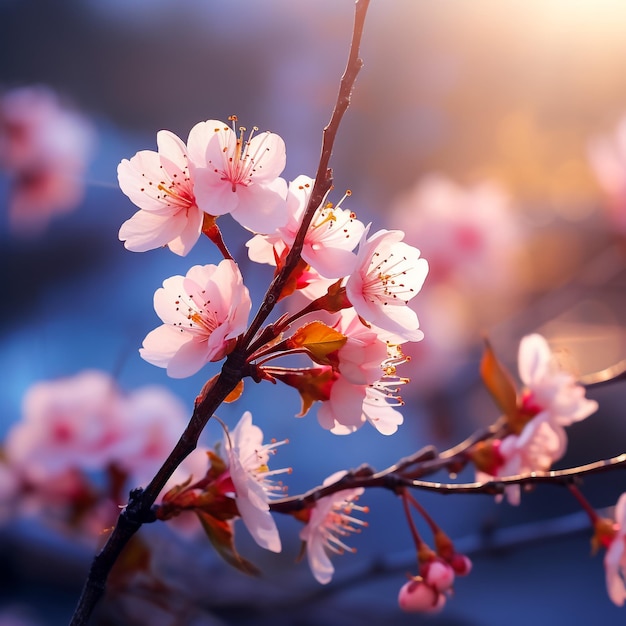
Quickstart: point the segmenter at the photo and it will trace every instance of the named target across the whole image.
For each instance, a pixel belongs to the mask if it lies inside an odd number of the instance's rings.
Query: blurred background
[[[626,132],[618,129],[626,108],[626,5],[620,0],[438,0],[372,0],[361,52],[365,63],[333,153],[336,201],[351,188],[350,208],[376,228],[400,228],[431,264],[431,275],[414,303],[426,338],[411,350],[401,434],[387,438],[367,426],[345,439],[321,430],[313,412],[298,420],[299,400],[295,391],[247,383],[244,396],[218,413],[232,426],[246,409],[269,437],[291,439],[280,451],[275,465],[295,467],[288,484],[292,495],[314,486],[334,471],[367,463],[380,469],[430,442],[443,449],[493,421],[498,413],[479,383],[477,369],[484,333],[514,372],[519,338],[530,332],[542,332],[578,376],[609,367],[625,357]],[[16,180],[9,170],[0,176],[2,306],[0,310],[0,436],[20,419],[23,394],[34,382],[73,375],[89,367],[109,372],[126,391],[148,384],[164,385],[190,408],[204,381],[218,371],[209,366],[189,379],[173,380],[138,356],[141,341],[159,322],[152,306],[153,293],[167,276],[185,273],[193,264],[217,262],[216,251],[202,240],[185,259],[161,249],[138,255],[125,250],[116,233],[136,209],[117,187],[116,164],[143,149],[156,149],[156,131],[168,128],[184,139],[197,121],[238,116],[242,124],[278,132],[287,144],[286,179],[315,174],[323,127],[329,119],[346,58],[353,17],[351,0],[227,0],[0,0],[0,86],[5,92],[31,84],[48,86],[91,121],[94,130],[83,198],[75,209],[18,230],[9,216]],[[562,489],[543,487],[525,495],[518,509],[486,497],[421,497],[430,512],[474,559],[474,572],[458,582],[444,613],[427,619],[432,624],[514,626],[530,622],[584,624],[620,618],[606,594],[601,554],[589,559],[589,536],[574,499]],[[399,503],[389,493],[367,493],[369,529],[350,539],[359,552],[335,559],[336,581],[324,589],[316,586],[305,563],[293,564],[299,548],[296,523],[279,519],[285,547],[281,556],[263,554],[240,532],[241,551],[264,568],[265,578],[253,581],[221,565],[206,542],[206,552],[182,543],[168,561],[173,542],[155,537],[172,578],[182,587],[177,602],[193,608],[193,618],[171,618],[141,606],[144,619],[103,613],[100,623],[209,624],[419,624],[427,618],[398,611],[396,593],[416,564]],[[39,519],[8,518],[0,531],[0,624],[64,624],[70,616],[94,547],[48,529]],[[600,403],[600,412],[573,428],[564,467],[618,454],[626,449],[620,383],[590,392]],[[246,233],[227,216],[219,222],[258,305],[272,270],[251,265],[245,253]],[[583,489],[596,507],[612,506],[626,485],[621,472],[586,480]],[[209,424],[207,442],[220,438],[219,427]]]

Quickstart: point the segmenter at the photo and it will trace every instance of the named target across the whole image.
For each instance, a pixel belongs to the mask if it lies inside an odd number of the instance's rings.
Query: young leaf
[[[313,321],[299,328],[290,338],[286,340],[287,345],[290,349],[303,348],[306,350],[314,361],[322,365],[332,365],[337,360],[332,358],[332,355],[340,349],[347,341],[347,337],[334,329],[319,321]]]
[[[510,419],[514,419],[517,412],[517,394],[515,384],[511,375],[505,367],[500,362],[497,358],[488,340],[485,338],[485,348],[480,365],[480,371],[481,377],[484,383],[495,402],[502,412]]]
[[[273,372],[273,376],[284,383],[297,389],[301,395],[302,403],[302,408],[301,413],[296,417],[304,417],[315,401],[325,401],[329,399],[332,382],[336,379],[337,375],[331,367],[322,367],[320,368],[311,368],[304,370],[295,370],[291,372],[277,373]]]
[[[257,567],[237,553],[234,543],[234,536],[231,523],[219,520],[210,515],[201,511],[196,511],[203,528],[212,544],[215,548],[220,556],[229,564],[244,573],[249,575],[258,576],[260,572]]]

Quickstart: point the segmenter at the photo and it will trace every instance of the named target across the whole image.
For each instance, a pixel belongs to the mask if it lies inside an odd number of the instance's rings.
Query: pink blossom
[[[355,272],[349,277],[345,287],[348,299],[358,314],[373,325],[389,332],[396,341],[420,341],[423,337],[416,313],[406,305],[420,290],[428,272],[428,262],[420,256],[420,251],[402,241],[405,234],[401,231],[380,230],[367,239],[369,225],[362,236],[357,255],[357,264]]]
[[[353,309],[345,309],[339,312],[339,317],[333,327],[347,337],[347,341],[337,353],[338,369],[347,380],[355,384],[373,384],[381,378],[382,364],[388,357],[388,347],[386,342],[381,339],[377,333],[363,324]]]
[[[588,150],[589,160],[600,186],[607,196],[611,218],[620,233],[624,234],[626,230],[626,115],[619,122],[612,136],[600,137],[594,139],[590,142]]]
[[[443,609],[446,602],[446,595],[438,591],[418,577],[409,581],[403,585],[399,593],[398,600],[399,605],[402,610],[408,612],[413,612],[436,613]]]
[[[218,265],[193,266],[185,276],[178,275],[165,280],[162,287],[155,292],[154,305],[156,312],[164,324],[149,333],[144,340],[140,353],[142,358],[156,366],[166,368],[169,377],[182,378],[197,373],[205,363],[223,358],[234,345],[235,338],[245,330],[251,306],[249,294],[236,264],[230,260],[224,260]]]
[[[604,562],[607,588],[610,599],[618,606],[623,606],[626,598],[626,492],[620,496],[615,509],[615,516],[617,532],[606,552]]]
[[[6,443],[6,454],[10,463],[27,474],[31,480],[39,481],[75,469],[87,471],[101,469],[113,460],[113,452],[123,432],[120,408],[121,399],[114,382],[107,374],[95,371],[86,371],[70,378],[37,383],[28,390],[23,401],[23,417],[9,432]]]
[[[406,240],[419,246],[422,253],[429,261],[429,283],[454,282],[456,288],[477,290],[510,288],[511,279],[514,269],[514,255],[519,244],[521,230],[507,193],[495,183],[487,181],[464,187],[439,174],[430,174],[421,179],[412,189],[398,200],[393,209],[393,223],[406,232]],[[487,274],[490,281],[484,281]]]
[[[158,152],[146,150],[139,152],[129,160],[124,159],[118,166],[118,177],[120,188],[140,210],[121,226],[118,236],[128,250],[142,252],[166,245],[174,252],[182,256],[186,255],[200,237],[203,220],[203,213],[196,204],[193,183],[190,173],[186,146],[175,134],[165,130],[157,132]]]
[[[95,133],[92,126],[84,116],[66,106],[54,92],[44,87],[24,87],[5,93],[0,99],[0,166],[8,172],[11,178],[11,185],[9,205],[9,220],[14,231],[28,235],[38,234],[44,230],[53,216],[70,211],[80,203],[84,194],[84,176],[89,158],[93,150]]]
[[[519,433],[512,433],[495,444],[499,462],[493,467],[477,473],[478,480],[490,480],[493,476],[501,477],[525,474],[535,471],[547,471],[564,455],[567,448],[567,436],[565,427],[584,419],[598,409],[597,401],[585,399],[585,388],[576,383],[573,376],[560,368],[545,339],[536,333],[524,337],[520,343],[518,361],[520,377],[526,386],[519,400],[521,418],[527,419]],[[506,488],[507,498],[511,504],[520,504],[520,486],[513,485]]]
[[[388,389],[384,380],[377,381],[374,385],[363,384],[359,385],[351,383],[346,377],[340,375],[332,384],[329,399],[321,403],[318,409],[317,417],[321,426],[336,435],[346,435],[354,432],[367,422],[376,428],[381,434],[388,435],[394,434],[403,422],[403,416],[394,407],[402,404],[400,398],[395,395],[397,388]],[[394,386],[399,383],[395,381]]]
[[[498,450],[500,462],[495,468],[491,469],[491,473],[477,471],[477,480],[482,481],[491,480],[495,477],[505,477],[526,474],[536,471],[548,471],[554,463],[562,457],[567,447],[567,437],[564,429],[560,425],[534,419],[526,424],[520,435],[508,435],[499,443]],[[506,487],[505,493],[510,504],[519,506],[520,500],[520,485],[511,485]]]
[[[343,538],[347,536],[352,532],[360,532],[359,526],[366,526],[366,523],[352,516],[352,511],[368,511],[362,507],[358,506],[354,503],[364,491],[363,487],[339,491],[329,496],[319,499],[311,510],[309,521],[300,533],[300,538],[306,542],[307,558],[312,572],[317,581],[322,584],[329,583],[335,570],[327,553],[342,554],[346,551],[355,552],[345,544]],[[326,486],[337,482],[346,472],[337,472],[324,480],[323,485]]]
[[[135,486],[146,485],[160,467],[177,442],[187,423],[189,416],[189,412],[182,402],[164,387],[152,385],[142,387],[125,396],[121,407],[124,430],[115,451],[117,465],[129,474],[129,482]]]
[[[252,423],[251,412],[245,412],[236,426],[224,439],[224,447],[227,452],[231,479],[234,486],[237,508],[246,527],[259,546],[274,552],[281,552],[281,543],[277,528],[269,509],[269,498],[277,492],[283,493],[282,485],[274,482],[272,478],[277,474],[290,471],[286,469],[271,471],[267,468],[270,455],[275,453],[275,448],[285,442],[275,442],[263,445],[263,434],[260,428]]]
[[[268,131],[254,135],[258,129],[254,128],[248,139],[244,138],[245,129],[240,127],[238,135],[235,123],[237,118],[233,118],[233,129],[219,120],[210,120],[196,124],[189,133],[188,146],[192,174],[195,182],[195,193],[198,204],[202,210],[211,215],[218,216],[228,213],[245,228],[258,233],[271,232],[286,222],[286,205],[287,185],[285,180],[279,177],[285,167],[286,157],[285,144],[281,137]]]
[[[317,209],[305,236],[301,255],[304,260],[324,278],[340,278],[348,275],[353,271],[356,261],[356,256],[352,251],[356,246],[364,230],[364,226],[350,210],[341,208],[341,202],[336,206],[324,203]],[[280,254],[284,249],[288,249],[292,246],[310,198],[314,180],[302,174],[290,183],[287,199],[288,224],[278,228],[275,233],[267,235],[257,235],[247,243],[250,258],[255,262],[275,264],[275,250]]]
[[[576,384],[574,377],[559,367],[545,339],[539,334],[524,336],[520,343],[518,361],[520,377],[527,388],[523,397],[524,407],[537,414],[535,419],[549,421],[560,426],[568,426],[575,422],[583,420],[597,410],[598,406],[596,401],[585,398],[585,390],[583,386]]]

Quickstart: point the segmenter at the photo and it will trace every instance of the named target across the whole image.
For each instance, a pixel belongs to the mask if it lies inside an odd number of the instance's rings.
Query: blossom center
[[[411,287],[407,287],[403,277],[407,275],[408,263],[406,256],[400,257],[391,252],[381,260],[381,252],[374,252],[367,274],[363,281],[363,293],[372,302],[380,301],[383,305],[394,304],[407,304],[416,291]]]
[[[176,310],[185,313],[183,309],[187,306],[185,321],[179,321],[173,324],[179,327],[181,332],[187,331],[207,338],[220,324],[217,311],[209,308],[211,303],[210,299],[202,301],[201,304],[197,304],[195,300],[196,296],[184,296],[179,294],[175,302]],[[200,292],[205,294],[205,289]]]
[[[229,135],[227,142],[222,149],[225,159],[225,167],[221,172],[222,176],[221,180],[230,182],[232,191],[236,193],[238,185],[246,187],[252,184],[254,176],[262,166],[261,162],[270,149],[266,144],[269,133],[265,133],[263,138],[257,141],[253,151],[251,151],[251,144],[254,133],[260,130],[255,125],[246,140],[244,136],[246,128],[240,125],[238,133],[236,128],[237,116],[229,116],[229,120],[233,122],[233,135]],[[233,136],[235,141],[233,146]]]

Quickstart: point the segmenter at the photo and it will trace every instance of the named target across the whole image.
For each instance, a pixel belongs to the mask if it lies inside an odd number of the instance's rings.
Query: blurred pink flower
[[[245,412],[236,426],[224,439],[224,447],[227,452],[231,479],[234,486],[237,508],[246,527],[259,546],[274,552],[281,552],[281,542],[275,522],[269,509],[269,498],[277,492],[283,494],[282,484],[275,483],[272,477],[278,474],[288,472],[288,469],[269,471],[268,464],[270,455],[275,453],[275,448],[285,442],[273,442],[269,444],[263,444],[263,434],[260,428],[252,423],[251,412]]]
[[[355,552],[345,544],[343,538],[347,536],[352,532],[360,532],[360,527],[368,524],[352,516],[354,510],[367,512],[367,509],[356,505],[355,502],[364,491],[363,487],[343,490],[318,500],[310,511],[310,519],[300,533],[300,538],[306,542],[307,558],[313,575],[320,584],[328,584],[331,580],[334,569],[328,553],[342,554],[346,551]],[[341,471],[330,476],[323,481],[324,486],[337,482],[346,472]]]
[[[615,509],[615,516],[617,531],[605,554],[604,563],[606,574],[606,581],[608,593],[611,600],[618,606],[623,606],[626,598],[626,492],[620,496]]]
[[[188,421],[190,413],[181,400],[164,387],[152,385],[142,387],[133,391],[123,398],[121,407],[124,430],[115,447],[114,453],[118,466],[129,474],[129,483],[135,486],[145,486],[158,470],[173,448],[183,431]]]
[[[341,202],[336,206],[322,204],[316,211],[305,236],[301,257],[324,278],[341,278],[348,275],[353,271],[356,261],[356,256],[352,251],[358,243],[364,230],[364,226],[350,210],[341,208]],[[275,265],[275,250],[279,254],[285,249],[292,246],[310,197],[314,182],[311,178],[301,175],[289,184],[287,203],[288,222],[279,227],[276,232],[268,235],[257,235],[247,242],[250,259],[256,262]]]
[[[178,255],[185,256],[197,241],[201,232],[204,214],[197,206],[194,194],[193,183],[190,173],[186,145],[174,134],[163,129],[157,133],[158,152],[146,150],[139,152],[129,160],[123,159],[117,168],[120,188],[140,210],[122,225],[118,236],[128,250],[142,252],[166,245]]]
[[[95,137],[94,129],[84,116],[66,106],[52,90],[40,86],[19,88],[7,92],[0,97],[0,167],[7,171],[12,180],[9,204],[9,222],[16,233],[35,236],[45,229],[53,215],[73,210],[80,202],[84,194],[84,176],[88,160],[93,150]]]
[[[502,289],[511,281],[514,256],[520,237],[520,229],[508,197],[502,189],[493,183],[485,182],[469,187],[462,187],[441,175],[432,174],[425,177],[410,191],[396,202],[392,212],[394,224],[406,232],[406,240],[419,246],[430,265],[429,282],[433,283],[454,281],[464,290]]]
[[[245,128],[240,127],[237,134],[236,120],[233,116],[233,128],[216,119],[198,123],[191,129],[188,140],[188,151],[198,206],[209,215],[218,216],[228,213],[245,228],[257,233],[270,233],[286,222],[286,206],[287,184],[280,176],[285,166],[286,156],[285,144],[281,137],[268,131],[254,135],[258,129],[254,128],[248,139],[244,138]]]
[[[6,442],[6,457],[12,465],[21,469],[31,480],[42,480],[75,469],[89,471],[104,468],[112,459],[112,451],[122,435],[124,428],[121,417],[121,399],[113,378],[102,372],[87,370],[73,377],[37,383],[28,390],[24,398],[22,420],[13,426],[8,434]]]
[[[626,233],[626,115],[619,121],[614,133],[610,136],[598,137],[591,140],[588,146],[588,152],[589,162],[599,184],[607,197],[610,214],[613,223],[621,234]]]
[[[368,322],[390,334],[389,339],[396,343],[404,341],[420,341],[423,337],[416,313],[406,305],[420,290],[428,273],[428,262],[420,256],[420,251],[402,241],[404,232],[396,230],[392,231],[380,230],[368,238],[369,226],[364,232],[359,245],[356,270],[349,277],[345,286],[348,299],[358,314]]]
[[[155,309],[164,324],[149,333],[144,340],[140,353],[143,359],[156,366],[166,368],[169,377],[182,378],[197,373],[205,363],[223,358],[234,345],[235,338],[245,330],[252,303],[236,263],[230,260],[224,260],[218,265],[193,266],[184,277],[179,275],[164,280],[163,287],[155,291],[154,302]]]

